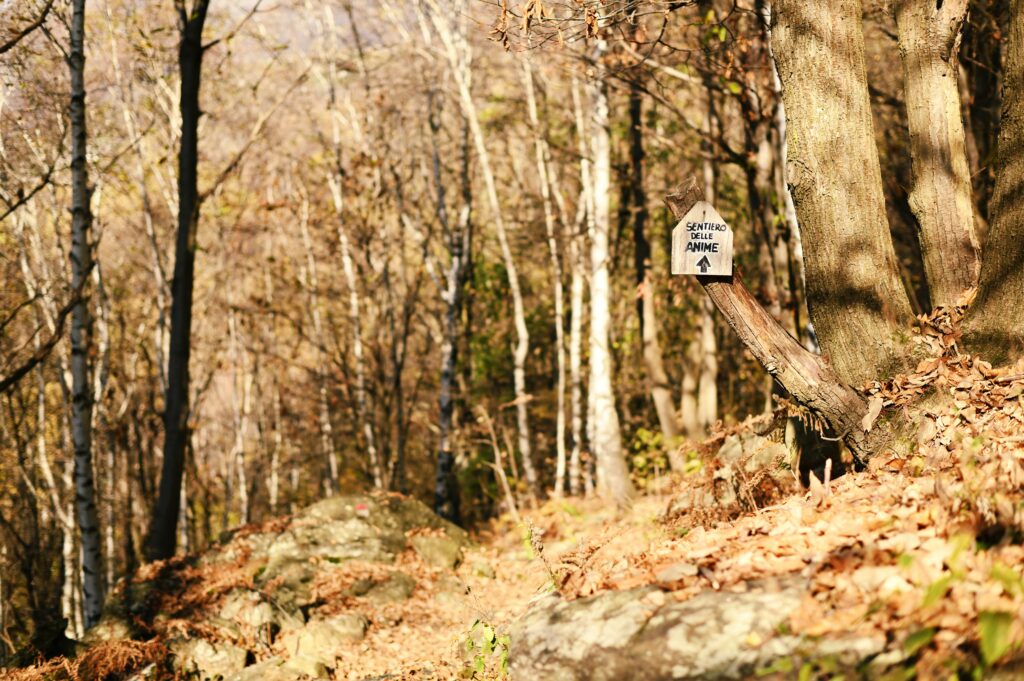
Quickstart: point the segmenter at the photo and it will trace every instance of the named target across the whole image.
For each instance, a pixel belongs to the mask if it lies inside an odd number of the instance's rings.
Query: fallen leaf
[[[884,400],[881,396],[876,395],[869,400],[868,411],[864,416],[861,423],[863,430],[866,432],[870,431],[882,409]]]

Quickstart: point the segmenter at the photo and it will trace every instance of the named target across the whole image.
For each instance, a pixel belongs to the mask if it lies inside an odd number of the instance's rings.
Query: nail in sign
[[[728,276],[732,274],[733,233],[731,229],[710,203],[699,200],[674,228],[672,235],[672,247],[671,270],[672,275],[684,274],[716,276]]]

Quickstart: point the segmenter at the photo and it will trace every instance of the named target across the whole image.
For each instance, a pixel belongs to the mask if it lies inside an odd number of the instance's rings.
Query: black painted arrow
[[[706,255],[705,255],[696,263],[696,267],[700,268],[702,274],[707,272],[711,265]]]

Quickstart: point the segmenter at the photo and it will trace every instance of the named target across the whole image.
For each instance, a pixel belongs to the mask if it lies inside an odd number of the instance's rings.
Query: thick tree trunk
[[[1004,49],[1004,81],[1001,123],[997,146],[998,170],[991,208],[992,224],[984,250],[978,296],[968,317],[968,340],[972,348],[993,361],[1001,362],[1018,357],[1024,349],[1024,266],[1024,153],[1024,0],[1011,0],[1008,37]]]
[[[536,161],[549,251],[552,267],[557,374],[556,389],[556,467],[554,496],[559,497],[564,494],[567,463],[565,410],[566,362],[564,331],[564,297],[562,277],[562,270],[556,233],[554,208],[552,204],[552,180],[550,176],[550,155],[545,133],[540,124],[533,78],[533,68],[529,60],[523,59],[523,76],[527,99],[529,120],[534,134]]]
[[[960,37],[968,6],[968,0],[948,0],[934,4],[917,0],[897,0],[893,3],[904,70],[904,80],[913,174],[909,203],[917,221],[925,274],[933,307],[952,307],[967,290],[977,285],[979,266],[979,249],[974,226],[974,207],[957,79]]]
[[[99,621],[103,603],[103,581],[101,540],[96,503],[92,451],[92,420],[93,402],[90,360],[92,341],[92,322],[87,298],[82,297],[73,310],[71,329],[71,365],[72,381],[71,422],[75,467],[74,474],[77,514],[82,546],[83,605],[84,625],[88,629]],[[73,290],[83,290],[93,266],[90,236],[92,219],[87,167],[87,142],[84,71],[85,0],[74,0],[70,34],[71,46],[68,60],[71,80],[71,102],[70,109],[72,149],[72,244],[70,254]]]
[[[163,464],[158,498],[150,530],[147,554],[152,561],[174,556],[186,446],[189,435],[188,421],[189,368],[195,251],[200,205],[197,183],[199,99],[203,51],[202,36],[209,0],[196,0],[195,6],[187,10],[182,0],[176,3],[179,12],[181,39],[179,50],[179,66],[181,75],[180,108],[182,124],[179,158],[178,199],[179,209],[176,243],[167,393],[165,404],[165,435]]]
[[[601,76],[588,83],[592,123],[590,133],[593,168],[593,194],[594,216],[591,243],[590,389],[593,414],[593,447],[598,469],[598,490],[619,505],[628,504],[634,492],[623,453],[619,419],[617,414],[612,380],[613,364],[610,346],[611,319],[610,314],[610,282],[609,267],[611,255],[609,250],[610,222],[611,161],[609,107],[606,82]],[[603,53],[603,40],[594,55],[598,63]]]
[[[860,0],[840,0],[826,5],[795,0],[778,0],[775,7],[773,38],[789,123],[788,178],[802,229],[810,313],[825,356],[843,380],[857,386],[870,379],[891,375],[909,363],[904,341],[912,317],[909,301],[900,279],[886,217],[880,167],[874,136],[866,79]]]

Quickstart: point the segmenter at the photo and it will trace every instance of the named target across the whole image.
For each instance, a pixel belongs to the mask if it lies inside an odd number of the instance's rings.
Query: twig
[[[42,26],[54,4],[56,0],[49,0],[36,20],[31,23],[22,30],[0,46],[0,54],[3,54],[12,49],[22,40],[38,28]]]

